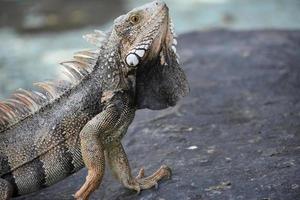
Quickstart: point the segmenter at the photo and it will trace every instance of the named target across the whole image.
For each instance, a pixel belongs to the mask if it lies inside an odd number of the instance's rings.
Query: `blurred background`
[[[96,29],[104,30],[111,26],[113,19],[133,8],[150,1],[142,0],[137,1],[129,0],[67,0],[0,0],[0,7],[0,98],[6,97],[14,90],[21,87],[26,88],[30,88],[33,82],[56,78],[59,67],[57,63],[71,58],[73,52],[84,49],[90,48],[94,48],[84,41],[81,36]],[[166,0],[178,34],[196,30],[204,31],[221,28],[239,30],[272,29],[290,29],[294,30],[300,28],[300,0],[180,0]]]

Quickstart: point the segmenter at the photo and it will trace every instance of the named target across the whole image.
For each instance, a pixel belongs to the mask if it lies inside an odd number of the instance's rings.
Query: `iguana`
[[[138,191],[156,186],[160,179],[171,176],[171,169],[163,164],[152,176],[145,177],[143,168],[136,177],[133,177],[125,152],[122,146],[121,141],[133,119],[136,110],[145,108],[157,110],[172,106],[190,91],[184,72],[179,66],[178,57],[176,53],[176,38],[166,4],[162,1],[154,1],[117,18],[114,22],[113,27],[106,33],[99,31],[86,36],[87,40],[97,45],[97,51],[84,51],[77,53],[72,61],[62,62],[68,79],[64,80],[36,83],[39,89],[31,91],[20,89],[13,94],[11,98],[0,103],[0,200],[33,192],[54,184],[77,171],[85,166],[89,170],[84,185],[73,195],[77,199],[88,199],[90,195],[100,185],[104,172],[106,160],[115,177],[127,188]]]

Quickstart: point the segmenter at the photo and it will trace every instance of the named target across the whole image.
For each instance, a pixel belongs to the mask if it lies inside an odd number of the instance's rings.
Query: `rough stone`
[[[213,31],[187,33],[179,37],[179,51],[184,68],[187,73],[192,92],[175,107],[164,111],[150,111],[144,110],[138,111],[136,118],[124,140],[125,147],[134,173],[137,173],[140,167],[145,166],[147,175],[163,164],[169,165],[173,170],[173,176],[171,180],[161,182],[159,188],[143,191],[138,197],[134,192],[124,188],[107,172],[100,188],[92,195],[91,199],[113,200],[145,200],[162,199],[169,200],[234,199],[238,200],[277,199],[291,200],[300,199],[300,100],[300,31],[257,31],[241,32],[219,30]],[[36,193],[16,199],[21,200],[35,200],[72,199],[72,195],[84,181],[86,173],[85,169],[59,183]]]

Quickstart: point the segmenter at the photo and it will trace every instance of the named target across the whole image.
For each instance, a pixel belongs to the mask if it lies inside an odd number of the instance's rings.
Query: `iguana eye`
[[[136,14],[135,14],[131,16],[130,17],[130,21],[134,24],[136,24],[140,22],[140,16]]]

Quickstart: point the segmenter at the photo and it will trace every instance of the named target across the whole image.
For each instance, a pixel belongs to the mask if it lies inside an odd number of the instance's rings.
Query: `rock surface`
[[[136,118],[123,141],[134,173],[142,166],[146,166],[146,173],[149,174],[165,163],[173,169],[173,176],[171,180],[162,181],[158,190],[152,189],[143,192],[138,196],[133,192],[124,188],[107,173],[100,187],[90,199],[115,200],[169,200],[234,199],[239,200],[276,199],[293,200],[300,199],[300,55],[300,31],[260,31],[240,32],[220,31],[198,32],[189,33],[179,37],[179,54],[190,83],[191,93],[174,108],[158,112],[144,110],[138,111]],[[35,200],[72,199],[72,195],[84,181],[86,173],[85,169],[53,186],[33,194],[16,199],[20,200]]]

